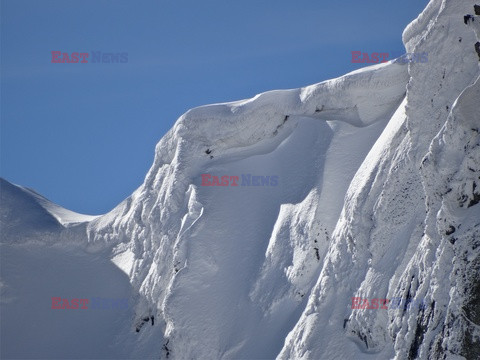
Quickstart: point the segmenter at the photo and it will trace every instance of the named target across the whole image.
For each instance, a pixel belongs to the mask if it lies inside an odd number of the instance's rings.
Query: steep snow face
[[[464,22],[463,15],[473,11],[473,1],[431,1],[423,13],[404,30],[403,40],[408,52],[428,52],[428,63],[386,63],[355,71],[339,78],[299,89],[266,92],[248,100],[194,108],[182,116],[156,146],[154,162],[142,185],[111,212],[96,218],[71,213],[29,190],[1,181],[2,270],[1,275],[2,332],[13,328],[6,348],[2,342],[2,357],[26,357],[37,353],[46,358],[70,357],[163,358],[341,358],[372,359],[439,358],[446,355],[474,358],[479,355],[479,315],[480,139],[478,59],[475,49],[480,21]],[[78,296],[129,297],[131,306],[125,313],[90,313],[80,319],[75,312],[61,315],[36,308],[24,314],[25,303],[18,300],[40,283],[40,296],[49,300],[53,293],[70,298]],[[35,311],[66,344],[61,347],[34,329],[28,333],[30,349],[16,347],[23,328],[15,319],[35,318]],[[352,298],[417,300],[416,306],[382,309],[352,309]],[[80,321],[83,335],[78,342],[68,341],[68,325]],[[204,186],[207,176],[228,176],[229,186]],[[51,270],[56,263],[65,273],[64,277]],[[90,271],[75,277],[75,271],[88,266]],[[153,317],[155,326],[146,324]],[[237,186],[230,181],[237,176]]]
[[[475,32],[464,24],[464,15],[473,12],[473,1],[432,1],[422,15],[406,29],[403,37],[408,52],[428,52],[428,64],[410,63],[405,117],[392,120],[371,151],[350,185],[342,214],[336,228],[318,280],[300,320],[287,338],[280,358],[347,358],[359,351],[356,358],[437,358],[461,356],[471,360],[480,356],[479,328],[480,286],[479,268],[480,214],[478,182],[480,178],[480,105],[478,57],[474,50]],[[377,309],[352,309],[352,297],[371,299],[403,299],[401,308]],[[410,306],[403,306],[408,300],[413,300]]]
[[[92,250],[113,242],[118,244],[113,251],[141,295],[137,310],[138,318],[153,315],[165,322],[166,348],[171,356],[186,357],[275,357],[303,308],[308,294],[316,279],[334,227],[343,205],[343,197],[350,181],[373,144],[404,97],[408,77],[406,65],[388,63],[357,71],[337,79],[300,89],[268,92],[246,101],[201,107],[187,112],[157,146],[155,161],[142,186],[113,212],[90,223],[88,231]],[[242,175],[277,176],[278,186],[236,186],[216,187],[202,186],[202,174],[237,176],[242,182]]]

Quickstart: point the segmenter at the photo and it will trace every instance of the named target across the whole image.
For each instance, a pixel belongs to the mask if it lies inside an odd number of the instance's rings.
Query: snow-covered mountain
[[[132,195],[107,214],[97,217],[75,214],[52,203],[31,190],[1,180],[1,213],[0,334],[2,358],[117,358],[206,359],[229,358],[332,359],[480,359],[480,76],[479,68],[480,15],[472,0],[431,0],[424,12],[404,30],[403,39],[407,53],[428,53],[428,62],[391,62],[375,65],[306,88],[266,92],[248,100],[191,109],[181,117],[155,148],[155,160],[142,185]],[[53,309],[52,297],[64,299],[89,299],[88,309]],[[92,308],[95,298],[128,301],[128,306]]]

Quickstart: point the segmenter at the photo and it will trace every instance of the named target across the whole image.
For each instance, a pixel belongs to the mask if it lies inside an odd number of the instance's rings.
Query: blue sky
[[[342,75],[363,65],[351,63],[351,51],[376,52],[400,52],[404,50],[401,40],[402,29],[427,5],[427,0],[350,0],[344,1],[294,0],[205,0],[155,0],[1,0],[1,76],[0,175],[10,181],[34,189],[51,200],[74,211],[91,214],[100,214],[108,211],[134,191],[142,182],[153,160],[155,145],[182,113],[195,106],[248,98],[266,90],[301,87]],[[128,63],[52,63],[51,51],[90,53],[100,51],[104,53],[128,53]]]

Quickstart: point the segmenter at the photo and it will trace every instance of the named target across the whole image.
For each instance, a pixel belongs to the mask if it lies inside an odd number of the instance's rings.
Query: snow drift
[[[1,312],[1,356],[11,358],[33,357],[44,358],[80,357],[111,358],[299,358],[310,359],[459,358],[473,359],[480,356],[480,116],[479,60],[474,48],[479,36],[480,17],[474,15],[465,25],[463,15],[473,12],[473,1],[432,0],[422,14],[405,29],[403,39],[407,52],[428,52],[428,63],[390,62],[369,67],[302,89],[271,91],[243,101],[199,107],[186,112],[158,143],[153,164],[140,188],[108,214],[93,218],[69,212],[32,191],[2,181],[0,215],[2,231]],[[97,296],[129,298],[127,311],[52,310],[50,298],[55,296],[66,298]],[[202,173],[217,176],[277,176],[277,186],[202,186]],[[352,297],[367,299],[421,299],[424,306],[381,309],[352,309]],[[25,323],[22,319],[32,319],[38,328],[22,334]],[[32,309],[25,300],[30,295],[41,303]],[[77,342],[65,335],[76,329]],[[48,328],[49,338],[37,329]]]

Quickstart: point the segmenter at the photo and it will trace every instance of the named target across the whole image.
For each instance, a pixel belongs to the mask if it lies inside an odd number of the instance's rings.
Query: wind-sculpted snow
[[[2,182],[2,221],[2,243],[18,252],[13,243],[36,238],[36,247],[57,242],[81,251],[80,260],[72,256],[72,267],[83,263],[85,254],[94,257],[93,268],[108,272],[113,263],[116,267],[107,291],[128,294],[134,307],[119,323],[111,340],[117,343],[114,357],[193,359],[220,358],[369,359],[437,358],[460,355],[468,359],[479,357],[479,316],[480,160],[478,59],[474,49],[479,20],[464,24],[463,16],[473,10],[473,2],[432,0],[423,13],[405,29],[402,37],[408,53],[428,52],[428,63],[386,63],[358,70],[341,77],[299,89],[270,91],[248,100],[198,107],[184,114],[156,146],[154,162],[141,187],[109,213],[92,219],[69,213],[36,194]],[[250,174],[278,179],[274,186],[204,186],[202,174],[221,177]],[[352,299],[408,299],[424,305],[382,309],[352,309]],[[10,266],[2,274],[2,289],[25,288]],[[44,343],[38,353],[45,357],[58,357],[54,347]],[[47,279],[49,273],[40,271],[37,275]]]
[[[319,278],[300,321],[289,335],[280,358],[348,358],[359,351],[355,358],[435,359],[462,356],[468,360],[480,357],[479,326],[479,234],[480,218],[477,183],[480,178],[480,162],[478,59],[474,51],[475,35],[463,22],[463,14],[473,11],[473,2],[432,1],[423,14],[405,30],[404,39],[408,52],[428,52],[429,58],[428,67],[413,63],[409,65],[410,80],[408,86],[405,116],[393,118],[351,183],[342,215],[339,220]],[[390,299],[416,300],[426,306],[411,306],[388,310],[352,309],[352,297]],[[462,53],[462,57],[452,61],[452,55]],[[346,333],[354,342],[345,341]]]
[[[367,152],[404,96],[407,79],[406,66],[388,63],[352,73],[340,78],[301,89],[268,92],[246,101],[201,107],[186,112],[157,146],[155,161],[142,187],[110,214],[91,223],[89,230],[92,246],[121,242],[115,253],[129,249],[132,253],[129,276],[146,301],[138,304],[138,317],[153,314],[166,320],[166,335],[171,353],[187,357],[275,356],[281,348],[284,337],[293,326],[316,276],[327,246],[328,233],[332,231],[343,203],[343,194]],[[247,173],[278,176],[280,184],[274,188],[224,188],[200,186],[202,173],[239,175]],[[317,231],[316,240],[306,234]],[[209,329],[201,338],[196,335]],[[323,209],[316,209],[320,200]]]

